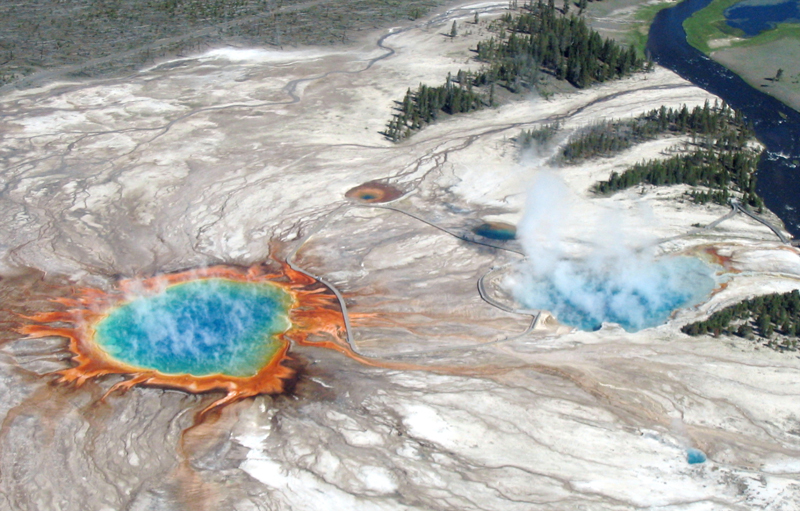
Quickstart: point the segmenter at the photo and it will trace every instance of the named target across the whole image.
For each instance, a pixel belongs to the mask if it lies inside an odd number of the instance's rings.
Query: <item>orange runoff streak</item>
[[[257,264],[245,270],[226,266],[219,266],[153,277],[141,281],[131,279],[120,281],[118,289],[108,293],[98,289],[88,288],[77,289],[77,298],[61,298],[52,300],[66,307],[64,311],[46,312],[24,317],[36,324],[25,325],[18,330],[30,338],[57,336],[69,339],[69,349],[77,365],[56,372],[59,376],[57,382],[80,386],[91,379],[110,374],[126,375],[131,377],[113,385],[103,398],[117,390],[124,391],[136,385],[142,385],[177,389],[193,393],[225,391],[226,395],[199,413],[200,418],[216,407],[260,394],[281,394],[285,389],[285,381],[294,376],[295,371],[282,363],[289,359],[290,341],[302,346],[317,347],[334,350],[364,364],[395,369],[422,369],[408,364],[384,363],[366,358],[354,352],[343,338],[345,331],[344,320],[335,295],[325,288],[317,286],[315,280],[284,265],[278,273],[265,273],[265,267]],[[128,297],[157,294],[168,286],[178,283],[211,278],[220,278],[249,283],[269,283],[280,287],[294,298],[288,315],[292,326],[285,332],[275,337],[282,344],[269,363],[252,377],[238,377],[221,374],[202,376],[186,374],[164,374],[154,370],[132,366],[116,360],[100,348],[94,340],[96,326],[111,310],[128,301]],[[319,336],[325,337],[329,340],[310,340]],[[57,327],[51,323],[61,323],[69,326]]]

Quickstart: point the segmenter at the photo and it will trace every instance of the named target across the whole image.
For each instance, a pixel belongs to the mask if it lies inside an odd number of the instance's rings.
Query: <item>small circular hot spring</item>
[[[516,226],[502,222],[485,222],[472,229],[473,233],[485,238],[501,241],[508,241],[516,239]]]
[[[713,269],[699,258],[685,256],[654,258],[630,256],[622,258],[550,261],[529,259],[511,283],[514,298],[527,308],[551,311],[561,323],[588,331],[598,330],[606,322],[618,324],[627,331],[633,332],[665,323],[675,310],[694,305],[706,299],[717,285]]]
[[[403,192],[399,189],[387,184],[375,181],[371,181],[352,188],[345,193],[345,197],[368,203],[384,203],[394,201],[402,196]]]

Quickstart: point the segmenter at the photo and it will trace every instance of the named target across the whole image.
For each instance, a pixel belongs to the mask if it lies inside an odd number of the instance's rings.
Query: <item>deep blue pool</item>
[[[288,309],[292,302],[291,296],[281,288],[267,283],[238,282],[220,278],[214,278],[171,285],[162,292],[153,296],[139,297],[112,310],[95,328],[95,341],[108,355],[121,362],[139,368],[152,369],[164,374],[188,374],[199,376],[218,374],[240,377],[253,376],[270,361],[282,344],[274,336],[289,329]]]
[[[516,239],[516,227],[509,225],[501,225],[489,223],[484,223],[473,229],[474,233],[485,238],[502,241],[507,241]]]
[[[796,0],[745,0],[730,7],[723,12],[729,26],[740,29],[748,36],[754,36],[764,31],[775,27],[778,23],[789,22],[795,23],[800,22],[800,3]]]

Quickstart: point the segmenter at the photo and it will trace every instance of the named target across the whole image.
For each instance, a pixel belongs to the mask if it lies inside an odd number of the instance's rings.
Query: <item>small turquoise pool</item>
[[[285,331],[291,326],[288,315],[292,300],[291,295],[279,287],[268,283],[239,282],[222,278],[213,278],[190,281],[171,285],[159,294],[137,298],[114,309],[95,326],[95,343],[112,358],[135,367],[155,370],[163,374],[187,374],[198,376],[221,374],[237,377],[248,377],[257,374],[272,358],[282,344],[275,336]]]
[[[695,448],[691,448],[687,450],[687,462],[690,464],[699,464],[704,463],[707,459],[706,455],[701,451]]]

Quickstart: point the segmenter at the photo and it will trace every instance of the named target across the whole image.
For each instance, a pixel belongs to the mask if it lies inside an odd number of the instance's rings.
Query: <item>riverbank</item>
[[[687,23],[688,40],[694,46],[708,55],[714,60],[741,77],[751,86],[774,97],[795,110],[800,111],[800,72],[796,71],[792,63],[800,60],[800,29],[796,25],[784,24],[747,40],[725,25],[722,10],[740,0],[720,0],[693,16]],[[633,45],[644,54],[650,25],[658,12],[675,5],[678,1],[640,0],[608,0],[601,2],[590,2],[584,14],[588,23],[605,36]],[[774,79],[779,69],[785,70],[780,80]]]
[[[603,35],[614,39],[622,43],[633,45],[641,55],[645,56],[645,49],[650,25],[658,12],[675,4],[680,0],[605,0],[588,3],[584,15],[588,24]]]
[[[697,12],[684,22],[688,42],[693,46],[738,75],[753,87],[780,100],[800,112],[800,74],[794,64],[800,59],[800,26],[792,23],[783,23],[752,37],[744,37],[743,31],[731,27],[726,23],[724,11],[741,0],[714,0],[706,7]]]
[[[770,209],[780,215],[789,231],[796,235],[800,232],[797,198],[800,194],[800,183],[795,178],[800,155],[800,113],[775,98],[748,84],[742,78],[688,44],[685,38],[675,36],[684,33],[683,22],[708,4],[708,0],[687,0],[671,8],[660,12],[651,26],[648,48],[654,60],[722,98],[731,106],[741,112],[752,125],[758,139],[768,148],[758,165],[758,182],[756,190]]]
[[[716,50],[710,53],[710,57],[743,78],[748,84],[774,97],[795,110],[800,111],[800,71],[795,64],[800,61],[800,37],[792,36],[785,36],[756,45],[738,46]],[[780,79],[776,78],[780,70],[782,71]]]

